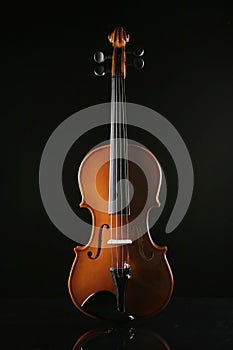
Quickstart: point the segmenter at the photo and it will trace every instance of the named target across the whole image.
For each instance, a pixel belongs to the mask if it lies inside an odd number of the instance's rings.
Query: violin
[[[159,194],[161,183],[161,169],[157,159],[147,148],[134,144],[128,144],[127,133],[125,87],[127,55],[126,46],[129,41],[129,37],[122,27],[116,27],[108,38],[113,48],[111,58],[111,127],[109,144],[96,148],[88,153],[81,163],[78,173],[78,181],[82,199],[80,207],[89,209],[92,216],[92,230],[89,242],[84,246],[79,245],[74,249],[75,257],[70,273],[68,283],[69,293],[74,304],[82,313],[93,318],[116,319],[133,319],[150,317],[161,311],[168,303],[171,297],[173,288],[173,276],[166,257],[167,246],[159,246],[153,241],[148,228],[149,213],[152,207],[159,206]],[[105,60],[103,53],[99,52],[95,54],[95,59],[99,64]],[[103,67],[96,74],[104,75]],[[146,204],[146,215],[141,214]],[[140,63],[143,67],[142,58]]]

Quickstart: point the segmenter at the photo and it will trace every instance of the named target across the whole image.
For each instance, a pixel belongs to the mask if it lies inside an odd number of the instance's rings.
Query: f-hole
[[[109,225],[105,224],[104,224],[100,227],[99,231],[98,236],[99,234],[98,239],[98,247],[97,252],[95,257],[93,257],[93,252],[89,251],[88,253],[88,257],[93,260],[96,260],[99,256],[101,251],[102,245],[102,234],[103,228],[105,228],[109,229]]]

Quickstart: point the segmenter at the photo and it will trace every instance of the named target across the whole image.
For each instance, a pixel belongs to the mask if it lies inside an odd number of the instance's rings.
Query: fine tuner
[[[94,71],[95,75],[99,76],[103,76],[106,74],[111,73],[111,65],[112,55],[106,55],[101,51],[97,51],[94,55],[94,61],[98,64],[95,68]],[[143,61],[142,57],[144,54],[144,49],[140,48],[137,49],[133,51],[126,51],[127,60],[126,65],[128,66],[132,66],[137,70],[141,70],[144,66],[144,59]]]

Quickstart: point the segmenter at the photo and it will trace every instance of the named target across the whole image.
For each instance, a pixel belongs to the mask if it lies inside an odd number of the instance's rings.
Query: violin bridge
[[[127,244],[132,244],[132,240],[128,239],[111,239],[107,241],[107,244],[113,245],[118,244],[122,245]]]

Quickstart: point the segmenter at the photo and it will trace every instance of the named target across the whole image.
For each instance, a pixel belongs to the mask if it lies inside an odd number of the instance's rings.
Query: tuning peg
[[[144,66],[144,60],[140,57],[133,57],[131,56],[127,61],[127,66],[132,66],[137,70],[141,70]]]
[[[143,69],[144,65],[144,60],[140,57],[135,57],[133,60],[133,65],[136,70],[140,70]]]
[[[98,51],[94,53],[94,61],[98,63],[100,63],[104,62],[104,53],[100,51]]]
[[[144,55],[144,49],[142,48],[138,48],[132,52],[133,55],[137,57],[140,57]]]
[[[140,57],[144,55],[144,49],[142,48],[138,48],[132,51],[127,51],[127,54],[130,54],[136,57]]]
[[[95,75],[100,76],[104,76],[106,74],[104,65],[100,65],[96,67],[95,67],[94,71]]]
[[[95,52],[94,57],[94,61],[97,63],[102,63],[108,59],[111,59],[111,55],[104,55],[104,53],[100,51],[96,51],[98,52]]]

